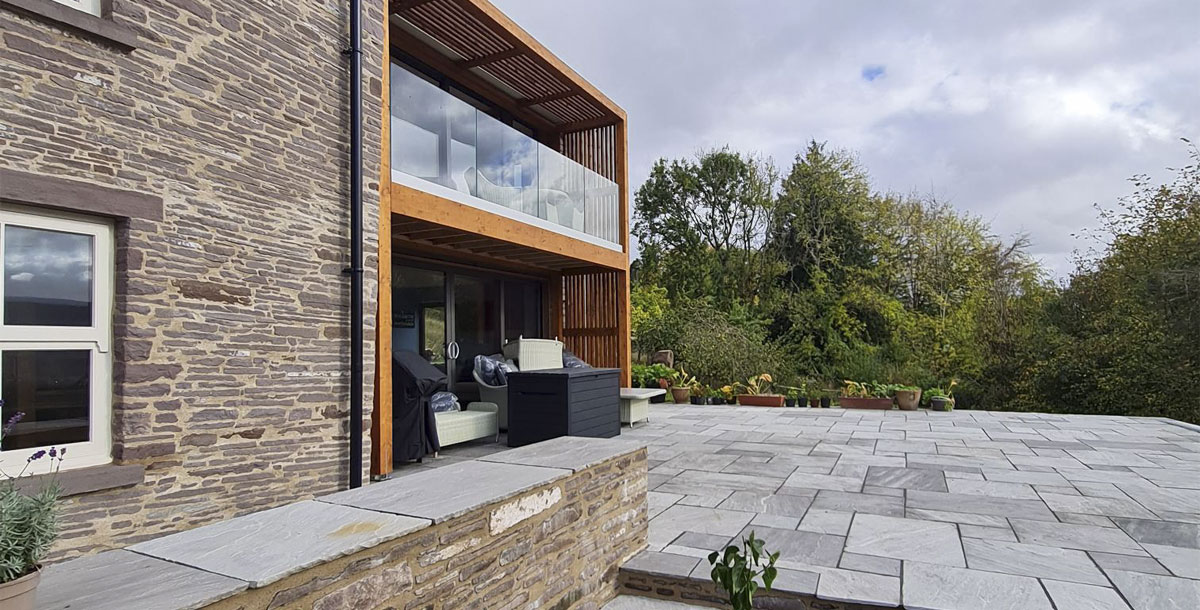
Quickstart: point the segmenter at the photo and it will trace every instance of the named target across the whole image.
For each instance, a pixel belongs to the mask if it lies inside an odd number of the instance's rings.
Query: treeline
[[[992,234],[986,222],[929,197],[872,192],[867,172],[851,154],[812,142],[783,176],[769,160],[724,149],[702,153],[696,159],[659,160],[636,194],[634,229],[642,250],[634,266],[633,313],[634,349],[643,360],[657,349],[674,349],[678,361],[704,384],[716,387],[767,371],[789,386],[804,382],[834,389],[846,380],[944,387],[956,380],[957,408],[970,408],[1164,416],[1200,422],[1200,184],[1195,147],[1189,147],[1191,165],[1178,170],[1171,184],[1153,185],[1144,177],[1133,178],[1133,193],[1102,214],[1103,246],[1078,258],[1076,271],[1064,284],[1055,283],[1029,253],[1025,237],[1006,240]]]

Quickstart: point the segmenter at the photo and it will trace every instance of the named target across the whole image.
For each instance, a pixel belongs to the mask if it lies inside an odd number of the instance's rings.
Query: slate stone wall
[[[594,465],[562,479],[336,561],[311,568],[260,589],[248,590],[208,607],[212,610],[252,610],[427,609],[446,610],[531,608],[597,610],[617,594],[619,566],[646,546],[648,521],[646,451],[640,450]]]
[[[144,464],[145,482],[133,487],[71,497],[65,503],[63,536],[55,550],[58,557],[78,555],[337,490],[348,478],[348,276],[348,186],[347,3],[338,1],[218,0],[114,0],[112,20],[137,32],[141,46],[132,51],[0,6],[0,167],[153,194],[163,199],[163,221],[117,220],[113,406],[114,462]],[[364,0],[365,226],[368,424],[372,385],[380,143],[383,0]]]

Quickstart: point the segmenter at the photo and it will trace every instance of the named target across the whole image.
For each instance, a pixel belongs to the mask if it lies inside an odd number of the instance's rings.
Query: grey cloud
[[[729,144],[740,150],[764,153],[785,167],[810,138],[857,151],[879,191],[932,192],[990,221],[997,234],[1030,233],[1034,253],[1059,275],[1069,273],[1071,250],[1088,246],[1070,235],[1095,224],[1094,204],[1110,205],[1129,192],[1128,177],[1141,172],[1166,180],[1166,167],[1180,165],[1187,155],[1178,137],[1200,137],[1200,36],[1200,2],[1189,0],[962,3],[930,2],[830,2],[678,0],[495,0],[499,7],[628,111],[631,131],[630,160],[632,185],[636,189],[656,158],[687,156],[699,149]],[[865,66],[884,66],[887,76],[870,81],[862,77]]]

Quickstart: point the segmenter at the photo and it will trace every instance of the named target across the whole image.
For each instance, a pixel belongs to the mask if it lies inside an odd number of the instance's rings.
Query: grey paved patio
[[[642,440],[649,445],[650,526],[648,551],[631,562],[635,568],[669,576],[707,578],[709,567],[701,558],[751,530],[782,554],[779,564],[788,588],[825,599],[920,609],[1200,609],[1200,433],[1161,419],[963,411],[937,413],[655,405],[648,424],[622,431],[622,438]]]

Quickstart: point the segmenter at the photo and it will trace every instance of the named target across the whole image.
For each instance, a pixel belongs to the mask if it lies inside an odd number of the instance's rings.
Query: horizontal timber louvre
[[[621,368],[619,347],[620,343],[618,318],[619,312],[618,300],[621,299],[622,276],[620,271],[596,271],[591,272],[563,274],[562,279],[562,326],[563,340],[567,348],[577,356],[592,366],[607,368]]]

